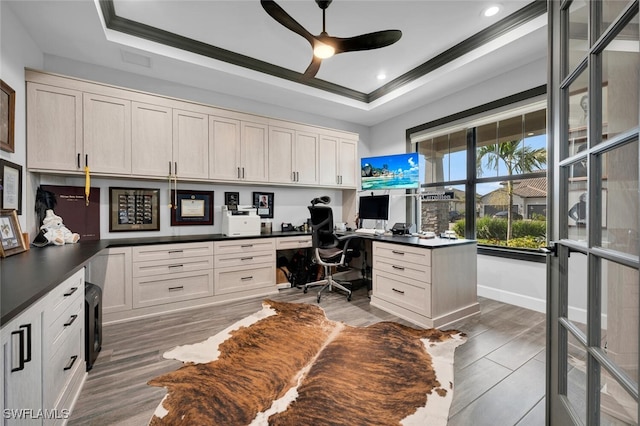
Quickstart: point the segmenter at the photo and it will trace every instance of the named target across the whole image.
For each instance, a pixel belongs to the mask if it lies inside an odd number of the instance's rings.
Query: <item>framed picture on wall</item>
[[[213,216],[213,205],[214,191],[176,190],[178,192],[171,190],[171,200],[177,200],[176,208],[171,210],[171,226],[200,225],[213,225],[214,221]]]
[[[257,214],[262,218],[274,218],[274,193],[270,192],[253,192],[253,204],[257,209]]]
[[[239,205],[239,192],[225,192],[224,195],[225,204],[228,208],[230,210],[237,210],[237,206]]]
[[[25,251],[28,247],[24,240],[19,222],[17,216],[16,210],[10,210],[4,209],[0,211],[0,257],[5,257]]]
[[[22,198],[22,166],[0,159],[0,209],[16,209],[18,216],[22,214],[21,208]]]
[[[110,187],[110,209],[109,232],[128,231],[158,231],[160,227],[159,204],[159,189],[125,188],[118,188]]]
[[[15,120],[15,91],[8,85],[4,81],[0,80],[0,149],[9,152],[15,152],[14,130]]]

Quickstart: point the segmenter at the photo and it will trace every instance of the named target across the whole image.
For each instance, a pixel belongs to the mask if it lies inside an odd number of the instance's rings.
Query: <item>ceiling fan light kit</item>
[[[333,0],[314,0],[322,10],[323,16],[322,32],[318,35],[313,35],[308,31],[272,0],[261,0],[261,5],[268,14],[283,26],[305,38],[310,44],[313,51],[312,61],[303,74],[304,78],[312,78],[317,74],[322,60],[337,54],[346,52],[377,49],[388,46],[398,41],[402,35],[401,30],[386,30],[344,38],[330,36],[326,31],[326,10]]]

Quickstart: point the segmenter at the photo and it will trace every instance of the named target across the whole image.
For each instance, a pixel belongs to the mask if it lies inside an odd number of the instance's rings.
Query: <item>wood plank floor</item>
[[[545,315],[540,313],[480,297],[481,314],[467,320],[462,320],[447,328],[455,328],[468,334],[468,341],[455,351],[455,390],[450,412],[449,425],[514,425],[523,426],[544,424],[545,358]],[[147,381],[159,375],[180,368],[181,362],[163,359],[162,354],[175,346],[200,342],[246,316],[260,310],[263,298],[255,298],[223,305],[202,308],[119,324],[105,326],[103,332],[103,349],[89,375],[69,421],[69,425],[146,425],[165,393],[164,389],[146,385]],[[321,304],[329,319],[343,321],[352,326],[364,326],[383,320],[392,320],[408,325],[412,324],[370,306],[365,287],[355,291],[351,303],[338,292],[323,295]],[[282,290],[271,298],[281,301],[315,303],[316,291],[311,290],[306,294],[295,288]]]

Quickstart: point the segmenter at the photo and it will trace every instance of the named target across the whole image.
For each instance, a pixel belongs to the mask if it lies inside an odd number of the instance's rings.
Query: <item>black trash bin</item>
[[[96,360],[101,349],[102,335],[102,291],[100,287],[87,281],[85,284],[85,347],[86,371],[91,370]]]

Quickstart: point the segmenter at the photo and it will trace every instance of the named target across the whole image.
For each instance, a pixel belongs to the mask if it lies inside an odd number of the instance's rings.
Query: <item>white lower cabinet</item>
[[[102,290],[102,309],[103,315],[107,315],[118,312],[129,311],[132,309],[132,247],[116,247],[105,249],[94,257],[88,266],[87,271],[87,281],[99,286]]]
[[[86,376],[86,369],[84,351],[84,269],[81,269],[18,316],[2,327],[3,403],[3,425],[19,424],[48,425],[65,424],[79,393]]]
[[[245,296],[250,296],[263,293],[270,290],[275,289],[275,259],[276,247],[275,240],[271,238],[221,241],[214,243],[214,290],[216,295],[220,295],[236,293]]]
[[[414,246],[375,241],[373,245],[373,294],[370,304],[424,327],[440,327],[460,319],[479,313],[479,305],[477,301],[477,289],[476,244],[453,244],[435,247]]]
[[[133,247],[133,309],[205,297],[213,295],[213,250],[211,242],[197,243],[171,244]]]

